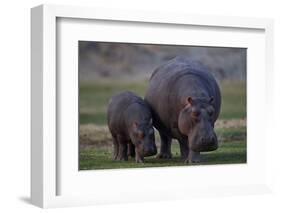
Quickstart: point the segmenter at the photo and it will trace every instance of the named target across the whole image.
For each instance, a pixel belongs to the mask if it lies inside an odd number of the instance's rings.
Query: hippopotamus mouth
[[[143,156],[146,157],[152,156],[157,154],[157,150],[156,146],[149,149],[145,150],[144,149]]]
[[[217,143],[215,144],[206,145],[196,146],[192,146],[191,149],[195,152],[206,152],[213,151],[217,149],[218,149],[218,145]]]
[[[192,151],[197,152],[207,152],[216,150],[218,147],[218,143],[216,138],[210,141],[203,141],[205,142],[200,141],[199,143],[191,143],[191,147],[190,147]]]

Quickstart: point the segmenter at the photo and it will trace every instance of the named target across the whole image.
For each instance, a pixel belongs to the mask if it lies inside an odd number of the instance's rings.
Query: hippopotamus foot
[[[119,153],[114,153],[112,158],[113,160],[117,160],[118,154]]]
[[[136,163],[144,163],[144,157],[139,155],[136,153],[136,157],[135,160],[136,158]]]
[[[119,151],[119,144],[116,138],[114,136],[113,139],[113,158],[112,156],[113,160],[117,160],[118,155]]]
[[[116,160],[123,161],[128,161],[128,156],[126,155],[127,156],[119,155],[118,155],[116,159]]]
[[[144,160],[142,159],[136,159],[136,163],[144,163]]]
[[[200,163],[200,152],[195,152],[191,150],[189,152],[188,158],[183,162],[188,163]]]
[[[156,157],[156,158],[161,159],[171,159],[172,158],[172,154],[169,152],[162,153],[160,152]]]

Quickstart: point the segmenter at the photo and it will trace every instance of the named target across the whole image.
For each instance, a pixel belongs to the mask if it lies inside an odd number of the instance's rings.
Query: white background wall
[[[182,1],[178,0],[168,1],[161,0],[157,1],[147,0],[136,1],[128,0],[124,1],[120,0],[105,1],[83,0],[77,2],[73,0],[40,1],[34,0],[10,0],[1,2],[0,13],[1,30],[0,35],[0,62],[1,66],[0,71],[1,75],[0,82],[1,101],[0,108],[0,131],[1,135],[0,162],[1,173],[0,178],[0,212],[36,212],[40,209],[29,204],[30,172],[30,8],[44,3],[67,4],[85,6],[92,6],[159,11],[170,12],[182,12],[196,14],[207,14],[256,17],[267,17],[275,19],[275,73],[276,91],[280,92],[281,70],[281,64],[279,59],[281,55],[281,11],[277,1],[265,0],[259,1],[233,0],[229,1],[221,0],[188,0]],[[89,212],[174,212],[236,212],[280,212],[281,190],[281,167],[276,163],[275,180],[275,193],[271,195],[248,196],[217,198],[197,199],[165,202],[129,204],[73,208],[69,209],[52,209],[46,211],[58,212],[65,211],[74,212],[78,211]],[[278,125],[278,119],[281,118],[280,113],[275,109],[281,109],[280,98],[272,108],[267,111],[268,116],[276,117],[274,125]],[[276,148],[274,153],[276,161],[281,162],[281,155]],[[276,133],[276,140],[272,143],[279,143],[279,149],[281,142]]]

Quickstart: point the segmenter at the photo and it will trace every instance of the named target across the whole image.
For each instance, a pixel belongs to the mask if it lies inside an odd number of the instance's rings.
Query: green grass
[[[145,158],[145,164],[139,164],[135,163],[135,159],[131,158],[127,161],[118,161],[112,160],[112,143],[110,135],[106,128],[99,129],[91,128],[86,128],[82,131],[83,136],[81,140],[85,146],[80,146],[80,170],[101,169],[131,168],[153,167],[174,166],[189,166],[190,164],[184,164],[182,159],[180,157],[180,152],[178,142],[173,140],[172,149],[173,159],[156,159],[155,156]],[[197,164],[191,164],[192,165],[228,164],[241,163],[246,163],[246,127],[238,127],[236,128],[232,128],[218,129],[216,130],[219,141],[219,147],[216,151],[203,153],[201,157],[201,163]],[[159,140],[157,136],[157,145],[159,148]],[[89,140],[85,140],[86,137]]]
[[[101,80],[93,82],[80,82],[79,95],[80,97],[79,101],[80,115],[79,114],[80,124],[94,123],[97,124],[106,124],[106,112],[107,104],[110,98],[115,94],[119,92],[128,90],[134,92],[139,95],[143,97],[145,93],[147,86],[147,81],[127,81]],[[220,119],[246,118],[246,87],[245,82],[232,82],[228,81],[221,83],[222,100],[222,104],[220,116]]]
[[[246,83],[244,82],[238,82],[224,81],[226,82],[222,82],[221,86],[222,100],[222,104],[221,108],[220,119],[224,119],[245,118],[246,116]]]
[[[175,142],[172,146],[173,159],[157,159],[154,157],[147,157],[144,164],[136,163],[135,159],[131,158],[127,161],[116,161],[112,159],[112,149],[109,147],[105,148],[87,149],[82,149],[80,153],[80,170],[103,169],[129,168],[155,167],[172,166],[186,166],[191,164],[184,164],[182,159],[180,157],[179,145]],[[191,165],[200,165],[221,164],[225,164],[246,163],[246,143],[243,141],[234,141],[226,143],[222,143],[217,151],[206,153],[202,153],[201,158],[201,163]]]

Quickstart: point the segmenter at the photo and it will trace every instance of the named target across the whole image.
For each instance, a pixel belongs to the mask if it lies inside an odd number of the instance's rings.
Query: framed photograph
[[[251,194],[271,192],[270,146],[271,118],[264,111],[274,102],[271,94],[273,74],[273,22],[269,19],[205,16],[153,13],[145,11],[129,11],[63,6],[43,5],[31,9],[32,94],[31,199],[33,204],[42,207],[72,206],[108,203],[150,201],[207,196],[217,196]]]

